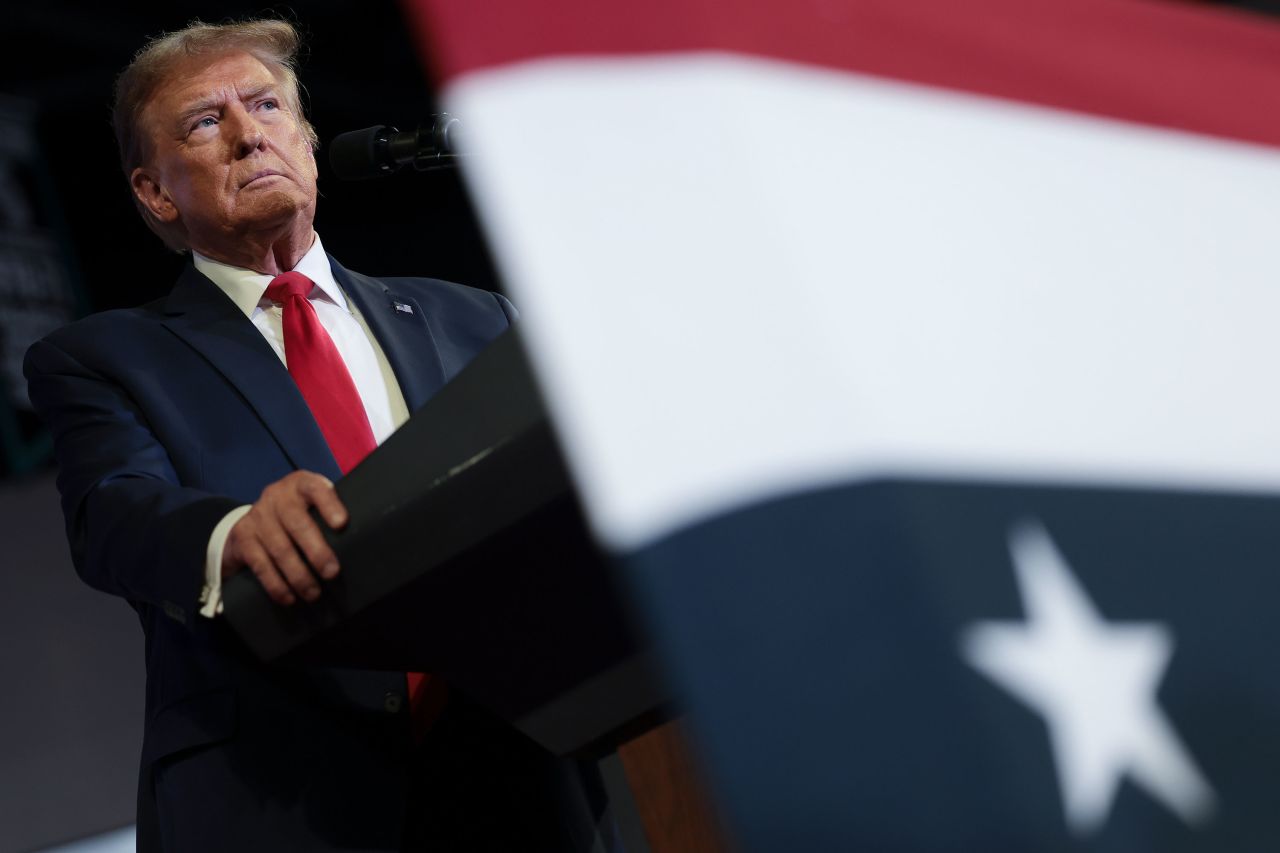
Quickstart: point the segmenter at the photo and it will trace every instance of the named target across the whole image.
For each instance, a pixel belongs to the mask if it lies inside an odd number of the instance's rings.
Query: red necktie
[[[376,448],[376,441],[361,399],[346,365],[307,297],[315,285],[306,275],[292,271],[274,277],[266,291],[266,298],[282,305],[282,325],[287,368],[312,413],[342,472],[347,473]],[[415,736],[419,740],[443,705],[443,683],[423,673],[406,673]]]
[[[288,370],[316,420],[342,472],[346,474],[377,446],[362,402],[346,365],[307,297],[315,283],[300,273],[292,271],[275,277],[266,290],[267,299],[281,304],[284,345]]]

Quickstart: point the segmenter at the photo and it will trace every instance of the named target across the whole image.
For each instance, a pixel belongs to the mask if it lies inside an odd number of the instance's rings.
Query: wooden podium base
[[[700,770],[677,718],[621,745],[617,750],[651,853],[731,853],[735,848],[729,843],[724,823],[715,808]]]

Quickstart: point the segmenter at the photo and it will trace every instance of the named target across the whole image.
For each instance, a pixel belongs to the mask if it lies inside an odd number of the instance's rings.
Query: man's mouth
[[[273,177],[283,177],[282,173],[276,170],[269,169],[265,169],[254,173],[242,184],[242,188],[262,179]]]

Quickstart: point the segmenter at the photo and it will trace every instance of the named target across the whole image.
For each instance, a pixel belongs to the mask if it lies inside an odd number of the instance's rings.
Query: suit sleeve
[[[73,561],[79,574],[91,586],[134,602],[155,605],[176,621],[189,624],[197,611],[208,539],[217,522],[240,502],[182,486],[169,456],[148,425],[145,415],[121,385],[83,363],[48,339],[31,346],[24,365],[31,402],[52,432],[59,469],[58,483]]]

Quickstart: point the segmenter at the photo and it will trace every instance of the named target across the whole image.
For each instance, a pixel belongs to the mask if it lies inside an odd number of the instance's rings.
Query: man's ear
[[[171,197],[152,172],[142,167],[133,169],[130,178],[130,184],[136,198],[145,207],[161,222],[168,223],[175,221],[179,218],[179,212]]]

